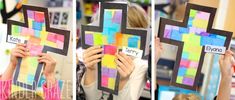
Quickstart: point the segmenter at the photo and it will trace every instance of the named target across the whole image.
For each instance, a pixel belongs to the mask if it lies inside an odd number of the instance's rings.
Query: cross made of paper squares
[[[205,54],[204,50],[204,46],[207,45],[220,46],[225,47],[228,49],[232,34],[231,32],[224,31],[213,29],[212,28],[214,18],[216,11],[216,9],[214,8],[202,6],[191,4],[187,4],[185,17],[183,21],[184,22],[178,22],[167,19],[161,18],[159,32],[161,41],[167,43],[172,44],[178,46],[178,50],[176,58],[176,62],[175,64],[171,82],[172,85],[184,88],[191,89],[195,90],[199,79],[199,77],[204,59]]]
[[[14,77],[13,83],[16,85],[27,89],[34,90],[36,89],[40,76],[43,65],[43,64],[39,63],[37,59],[38,59],[38,54],[43,53],[47,53],[48,51],[63,55],[67,55],[69,42],[70,33],[69,31],[52,28],[50,27],[49,22],[48,10],[45,8],[31,6],[23,5],[24,23],[10,20],[8,20],[8,33],[7,31],[8,36],[7,37],[11,36],[16,37],[23,37],[26,39],[27,43],[26,43],[30,53],[30,56],[24,58],[20,58],[17,65],[16,71]],[[7,42],[9,42],[8,39]]]
[[[104,50],[103,52],[104,56],[103,56],[101,61],[98,65],[98,89],[117,95],[118,93],[119,75],[116,69],[117,66],[115,62],[116,57],[115,54],[117,52],[124,47],[128,47],[143,50],[144,52],[146,41],[147,31],[143,30],[130,29],[126,29],[127,19],[127,4],[109,3],[101,3],[100,14],[99,26],[82,26],[82,47],[85,49],[92,46],[102,46]]]

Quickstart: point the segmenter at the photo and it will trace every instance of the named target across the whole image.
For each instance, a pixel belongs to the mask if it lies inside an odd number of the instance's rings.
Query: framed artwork
[[[203,6],[188,3],[186,9],[185,17],[184,18],[183,22],[179,22],[163,18],[160,19],[159,34],[161,41],[162,42],[178,46],[177,56],[172,77],[171,84],[172,85],[183,88],[195,90],[199,79],[199,77],[204,59],[205,53],[205,46],[208,45],[223,47],[227,47],[225,48],[228,49],[231,39],[232,35],[232,32],[214,29],[212,28],[214,17],[215,17],[216,9],[214,8]]]
[[[70,35],[70,31],[52,28],[50,27],[48,9],[46,8],[37,7],[33,6],[23,5],[24,23],[11,20],[8,20],[7,27],[7,38],[6,42],[8,42],[13,43],[10,41],[10,37],[19,38],[23,38],[26,40],[25,42],[27,46],[25,47],[30,50],[29,51],[30,55],[24,58],[19,58],[15,73],[14,75],[13,84],[31,90],[36,90],[43,66],[43,64],[38,62],[38,55],[41,53],[47,53],[48,51],[62,55],[67,55],[69,43]]]
[[[102,52],[104,55],[101,60],[102,61],[98,63],[98,89],[117,95],[118,95],[119,80],[120,76],[118,72],[117,71],[117,65],[115,62],[116,57],[115,54],[116,53],[123,50],[123,48],[137,49],[143,52],[140,56],[143,58],[145,50],[146,45],[147,31],[142,29],[128,29],[126,28],[127,18],[127,4],[111,3],[105,3],[101,2],[99,25],[100,26],[92,26],[82,25],[81,30],[82,38],[81,36],[82,42],[82,49],[86,49],[92,46],[101,46],[105,50]]]
[[[67,28],[69,28],[69,25],[73,24],[71,23],[70,23],[72,18],[71,13],[72,12],[70,8],[66,8],[58,7],[56,8],[49,8],[49,15],[50,21],[50,25],[54,27]]]

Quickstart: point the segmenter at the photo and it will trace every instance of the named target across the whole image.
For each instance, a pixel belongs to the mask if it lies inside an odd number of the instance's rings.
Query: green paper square
[[[93,34],[94,38],[94,45],[102,45],[103,43],[103,41],[102,34],[98,33],[95,33]]]
[[[176,83],[178,83],[182,84],[183,82],[183,77],[181,76],[177,76]]]
[[[190,17],[195,17],[197,13],[197,11],[192,9],[190,11]]]
[[[15,36],[19,36],[19,32],[20,34],[19,30],[19,26],[12,25],[12,35]]]
[[[189,76],[196,76],[196,74],[197,70],[194,68],[188,68],[186,72],[186,75]]]
[[[3,8],[3,1],[0,1],[0,10],[4,9]]]
[[[194,53],[190,53],[189,56],[189,60],[198,62],[200,58],[201,53],[200,52],[196,52]]]

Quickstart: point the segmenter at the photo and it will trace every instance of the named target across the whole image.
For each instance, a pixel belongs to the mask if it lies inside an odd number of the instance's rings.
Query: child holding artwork
[[[230,95],[232,84],[231,85],[232,79],[232,74],[234,73],[233,68],[233,66],[235,66],[234,54],[231,50],[227,50],[224,55],[221,56],[219,60],[220,70],[221,74],[221,78],[220,82],[219,91],[217,97],[213,98],[216,100],[230,100]],[[163,48],[161,42],[160,44],[160,39],[156,37],[155,40],[155,63],[157,63],[163,51]],[[198,96],[197,98],[196,95],[188,94],[190,95],[183,94],[179,94],[174,97],[173,100],[200,100]],[[159,94],[156,94],[156,99],[158,95]],[[158,90],[159,89],[155,90],[158,91]]]
[[[11,94],[11,88],[13,75],[16,68],[16,65],[18,62],[17,58],[23,58],[27,56],[29,54],[25,44],[17,44],[17,45],[13,50],[12,48],[10,63],[7,69],[6,70],[0,78],[0,100],[8,100],[6,99],[15,100],[44,100],[39,96],[34,93],[35,92],[25,91],[21,91]],[[43,90],[45,98],[45,100],[60,100],[60,91],[58,83],[56,79],[55,78],[54,69],[55,71],[56,62],[50,55],[43,53],[41,55],[40,53],[38,60],[40,63],[44,63],[45,66],[43,72],[46,78],[46,82],[43,86]]]
[[[98,67],[97,65],[101,60],[103,56],[103,54],[99,54],[104,50],[99,46],[94,46],[87,49],[83,52],[83,63],[84,63],[86,67],[86,71],[82,79],[81,84],[83,87],[87,100],[107,99],[108,97],[108,100],[138,100],[144,88],[145,84],[147,80],[146,76],[147,72],[148,65],[147,61],[135,58],[135,59],[121,52],[116,53],[117,60],[115,61],[117,65],[118,65],[117,70],[120,75],[119,90],[118,95],[105,94],[103,95],[102,91],[99,91],[97,87],[98,82],[97,79],[97,71]],[[149,21],[146,13],[143,8],[135,4],[128,4],[127,18],[128,27],[131,28],[148,28],[149,26]],[[97,16],[95,16],[92,24],[93,24],[98,22]]]

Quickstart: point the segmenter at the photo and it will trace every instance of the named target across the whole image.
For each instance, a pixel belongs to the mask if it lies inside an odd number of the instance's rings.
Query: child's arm
[[[44,63],[45,68],[44,66],[43,74],[45,75],[46,79],[46,84],[43,85],[43,89],[45,98],[45,100],[61,100],[61,93],[58,83],[58,81],[56,81],[54,70],[55,70],[56,63],[55,59],[53,59],[50,55],[43,53],[41,55],[40,53],[38,60],[40,63]]]
[[[15,72],[16,65],[18,62],[17,58],[20,58],[18,57],[22,58],[26,56],[27,56],[27,52],[28,50],[26,49],[26,45],[24,44],[17,44],[15,48],[13,49],[12,49],[11,53],[10,64],[9,64],[7,69],[6,70],[3,74],[1,78],[1,80],[11,80],[13,76],[14,70]]]
[[[231,85],[232,75],[233,73],[232,66],[234,66],[235,64],[233,56],[234,55],[232,51],[228,50],[229,51],[226,51],[224,56],[221,56],[220,60],[219,60],[221,75],[221,80],[219,88],[218,97],[217,95],[217,100],[230,100],[231,90]]]
[[[86,71],[84,75],[84,84],[85,86],[89,86],[90,85],[96,81],[96,75],[97,77],[96,73],[97,69],[96,66],[98,62],[100,62],[103,55],[104,54],[99,54],[104,50],[99,46],[93,46],[95,47],[91,47],[84,51],[83,56],[84,63],[86,67]]]
[[[121,52],[120,52],[116,54],[116,57],[119,58],[114,61],[116,62],[118,66],[117,69],[120,75],[119,90],[122,90],[125,85],[129,79],[129,78],[135,67],[133,62],[132,58],[128,56]]]
[[[27,53],[26,45],[24,44],[17,44],[15,48],[13,50],[12,48],[11,55],[10,64],[9,64],[7,69],[6,70],[0,78],[0,100],[5,100],[10,96],[11,90],[12,79],[14,71],[15,71],[16,65],[18,63],[17,58],[20,57],[25,57],[27,55],[26,51]]]
[[[159,38],[157,37],[155,37],[155,65],[157,63],[163,51],[163,48]]]

